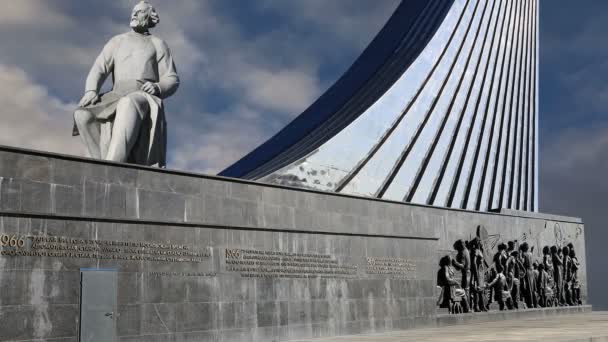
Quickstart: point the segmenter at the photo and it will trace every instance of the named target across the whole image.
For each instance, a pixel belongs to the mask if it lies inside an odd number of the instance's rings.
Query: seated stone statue
[[[91,157],[113,161],[164,167],[166,159],[166,125],[162,100],[174,94],[178,87],[179,80],[170,50],[164,41],[150,34],[149,29],[155,26],[159,21],[158,13],[148,2],[142,1],[133,8],[130,24],[132,31],[113,37],[105,46],[95,62],[87,78],[85,92],[74,115],[74,126],[73,135],[81,135]],[[112,75],[113,85],[111,92],[100,94],[100,90],[108,75]]]

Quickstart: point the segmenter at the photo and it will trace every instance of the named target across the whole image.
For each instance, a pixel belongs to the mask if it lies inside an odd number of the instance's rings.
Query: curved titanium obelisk
[[[221,175],[334,192],[440,206],[484,211],[503,208],[538,211],[538,0],[411,0],[402,2],[383,29],[348,71],[323,95],[305,111],[275,136],[221,173]]]

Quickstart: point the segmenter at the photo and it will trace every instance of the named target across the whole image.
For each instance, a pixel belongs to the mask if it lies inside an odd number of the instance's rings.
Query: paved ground
[[[420,342],[435,341],[439,342],[492,341],[548,341],[571,342],[601,342],[608,341],[608,312],[595,312],[591,313],[538,318],[507,320],[495,322],[454,325],[440,328],[414,329],[380,334],[361,335],[305,340],[311,342]]]

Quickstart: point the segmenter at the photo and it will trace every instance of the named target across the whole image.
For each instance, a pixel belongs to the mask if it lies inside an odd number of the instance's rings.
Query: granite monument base
[[[509,240],[526,241],[535,247],[533,254],[540,258],[541,246],[573,244],[582,267],[578,275],[583,303],[587,297],[586,286],[584,228],[580,219],[521,212],[485,213],[415,205],[283,187],[226,178],[87,159],[0,146],[0,340],[39,341],[279,341],[395,330],[445,321],[436,305],[439,292],[436,282],[439,257],[453,253],[452,245],[456,239],[469,239],[481,233],[488,254],[493,253],[497,243]]]

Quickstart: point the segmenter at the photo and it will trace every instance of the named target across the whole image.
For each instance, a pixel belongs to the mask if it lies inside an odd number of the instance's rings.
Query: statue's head
[[[574,246],[572,242],[571,242],[567,244],[567,247],[571,250],[575,249],[574,248]]]
[[[508,246],[507,250],[514,250],[515,246],[515,241],[508,241],[507,246]]]
[[[134,7],[131,16],[130,23],[130,27],[134,29],[149,29],[155,27],[159,22],[159,16],[155,8],[148,2],[142,0]]]
[[[440,267],[449,266],[451,263],[452,259],[450,255],[445,255],[440,259],[439,264]]]
[[[479,249],[479,238],[476,237],[472,240],[471,240],[469,244],[470,248],[470,249],[474,250]]]
[[[457,251],[463,251],[465,248],[465,244],[463,240],[462,239],[458,239],[453,245],[453,248]]]

